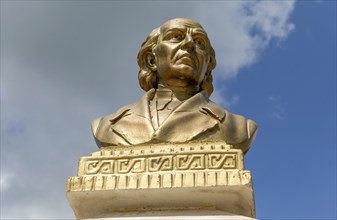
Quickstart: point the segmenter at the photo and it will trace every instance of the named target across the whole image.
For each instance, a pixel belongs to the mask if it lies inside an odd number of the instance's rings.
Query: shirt
[[[176,108],[183,103],[183,102],[179,100],[176,98],[171,90],[166,88],[158,88],[153,98],[150,102],[150,113],[153,127],[156,131],[159,128],[172,112]]]

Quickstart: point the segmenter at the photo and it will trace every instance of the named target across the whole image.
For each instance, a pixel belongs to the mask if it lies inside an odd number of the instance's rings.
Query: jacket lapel
[[[194,96],[187,100],[173,112],[170,115],[162,125],[155,133],[155,137],[158,141],[177,142],[183,142],[192,140],[208,131],[217,127],[219,122],[223,120],[225,116],[225,111],[220,107],[215,104],[209,100],[207,96],[206,91],[202,91]]]
[[[127,144],[134,145],[147,142],[151,140],[154,132],[150,117],[149,106],[149,100],[153,97],[154,93],[154,88],[148,92],[141,98],[139,102],[138,102],[130,108],[128,113],[123,115],[118,115],[110,120],[111,124],[111,131],[118,135],[120,137],[124,139]]]
[[[124,107],[114,114],[113,114],[102,119],[100,123],[100,130],[97,134],[97,138],[100,142],[117,145],[135,145],[150,142],[184,142],[194,140],[203,135],[207,135],[206,131],[210,131],[213,129],[218,129],[219,122],[223,122],[226,114],[225,110],[209,100],[205,91],[199,93],[187,100],[174,111],[170,115],[160,127],[155,131],[151,122],[149,106],[149,102],[153,97],[155,92],[154,88],[148,92],[135,104]]]

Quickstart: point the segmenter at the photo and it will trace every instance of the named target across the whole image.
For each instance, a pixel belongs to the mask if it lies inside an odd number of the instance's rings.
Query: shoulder
[[[252,120],[248,119],[243,116],[236,114],[232,113],[226,109],[222,107],[210,100],[209,101],[207,107],[211,109],[214,113],[220,116],[224,116],[224,122],[223,122],[228,128],[229,129],[239,131],[243,131],[247,133],[247,137],[249,137],[253,135],[256,131],[258,127],[256,123]]]
[[[222,121],[225,116],[227,112],[228,111],[219,105],[215,103],[211,100],[209,99],[206,91],[203,91],[199,94],[201,94],[202,100],[200,103],[201,107],[209,112],[213,113],[211,115],[220,121]]]
[[[257,124],[255,122],[240,115],[232,113],[219,105],[208,99],[207,105],[206,105],[208,109],[210,109],[218,118],[222,118],[222,124],[225,128],[229,136],[232,137],[232,142],[240,143],[247,139],[251,138],[256,132],[258,128]]]
[[[245,128],[247,129],[247,133],[248,135],[254,133],[257,129],[258,128],[257,123],[252,120],[248,119],[243,116],[229,112],[228,110],[224,110],[226,111],[226,123],[230,125],[232,125],[233,128],[241,128],[239,127]]]
[[[257,123],[252,120],[248,119],[243,116],[236,114],[230,113],[227,109],[225,119],[223,123],[223,129],[228,143],[233,145],[238,148],[242,149],[245,154],[248,150],[249,150],[250,146],[254,140],[258,129],[258,127]]]
[[[213,102],[210,100],[208,100],[207,107],[216,115],[221,119],[220,124],[220,130],[221,134],[227,143],[234,146],[234,148],[240,149],[245,153],[248,151],[255,138],[258,128],[257,123],[252,120],[245,118],[244,116],[232,113],[226,109]]]
[[[125,117],[128,116],[135,114],[147,106],[148,100],[153,96],[154,90],[154,88],[143,95],[143,97],[139,100],[138,101],[123,107],[119,109],[115,112],[111,114],[98,118],[92,121],[91,126],[92,132],[98,146],[101,147],[105,144],[102,143],[105,143],[114,144],[114,139],[116,139],[115,135],[111,130],[111,126],[113,126],[116,122]]]
[[[136,103],[134,103],[123,107],[119,109],[115,112],[111,114],[101,117],[96,119],[91,122],[91,127],[93,136],[94,136],[96,140],[98,136],[107,130],[112,123],[122,117],[126,114],[133,108]]]
[[[134,107],[136,103],[134,103],[123,107],[119,109],[115,112],[111,114],[98,118],[92,121],[91,125],[93,134],[94,134],[98,131],[97,130],[102,123],[109,122],[113,121],[122,116],[129,111]]]

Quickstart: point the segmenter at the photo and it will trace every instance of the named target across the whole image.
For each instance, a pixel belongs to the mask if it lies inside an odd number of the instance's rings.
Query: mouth
[[[190,54],[186,53],[179,55],[177,59],[176,60],[178,64],[183,64],[191,66],[195,65],[194,64],[194,60]]]
[[[191,58],[187,57],[184,57],[180,58],[177,62],[180,64],[184,64],[192,66],[193,64],[193,60]]]
[[[180,53],[179,55],[178,53],[177,60],[184,58],[188,58],[192,59],[192,55],[188,53]]]

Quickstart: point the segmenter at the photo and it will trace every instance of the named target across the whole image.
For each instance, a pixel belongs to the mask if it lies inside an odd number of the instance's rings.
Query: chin
[[[179,68],[175,69],[178,71],[176,71],[179,75],[180,76],[188,78],[193,78],[199,73],[195,70],[197,69],[188,65],[179,65]]]

